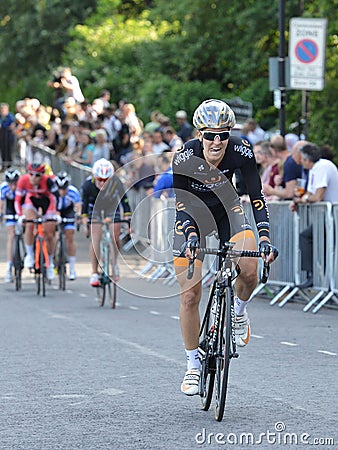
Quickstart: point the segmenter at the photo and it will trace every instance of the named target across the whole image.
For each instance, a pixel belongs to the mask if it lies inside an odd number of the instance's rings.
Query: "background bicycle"
[[[100,243],[100,255],[98,267],[99,283],[96,289],[97,299],[100,306],[103,307],[108,297],[111,308],[115,309],[116,305],[117,291],[117,282],[119,279],[118,265],[116,264],[118,255],[116,246],[112,244],[112,239],[110,227],[111,224],[123,223],[128,224],[128,231],[130,222],[129,220],[119,219],[104,218],[104,214],[102,212],[101,221],[94,220],[89,223],[94,224],[98,224],[102,225],[102,233]]]
[[[14,277],[13,279],[15,283],[15,288],[17,291],[22,289],[22,272],[24,265],[24,258],[26,253],[25,248],[22,229],[22,226],[20,222],[18,222],[18,215],[7,215],[7,214],[3,217],[7,220],[15,221],[13,245],[12,260],[13,264],[12,269],[14,272]]]
[[[47,249],[47,245],[44,236],[43,223],[48,222],[57,222],[58,220],[56,217],[52,218],[47,218],[39,217],[35,219],[24,219],[23,222],[24,224],[33,223],[35,228],[34,237],[34,242],[33,246],[34,250],[34,264],[33,271],[35,276],[37,295],[41,295],[44,297],[46,294],[46,284],[50,282],[47,277],[47,270],[50,266],[50,260],[49,255]]]
[[[74,218],[59,218],[60,222],[57,229],[58,235],[55,251],[54,265],[58,274],[59,284],[59,289],[64,291],[66,287],[67,269],[68,258],[67,253],[66,247],[65,230],[65,225],[70,224],[74,224],[77,220]]]

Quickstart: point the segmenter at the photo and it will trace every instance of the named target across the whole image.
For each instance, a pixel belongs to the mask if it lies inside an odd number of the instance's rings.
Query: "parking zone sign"
[[[325,57],[326,37],[327,19],[297,18],[290,19],[290,35],[289,48],[290,70],[290,88],[298,90],[323,90],[324,86],[325,66]]]

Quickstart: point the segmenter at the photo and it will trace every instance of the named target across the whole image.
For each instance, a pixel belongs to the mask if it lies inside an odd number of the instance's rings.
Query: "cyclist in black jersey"
[[[201,242],[203,247],[206,235],[216,231],[221,243],[231,240],[238,249],[256,250],[257,244],[253,230],[246,217],[238,195],[232,183],[234,171],[240,169],[246,183],[252,206],[259,238],[259,246],[263,258],[268,246],[268,260],[272,262],[279,252],[270,244],[269,233],[269,216],[254,155],[250,143],[244,139],[231,135],[231,130],[235,124],[235,115],[229,106],[223,101],[211,99],[203,102],[194,113],[193,122],[197,132],[197,137],[185,143],[183,147],[177,151],[173,159],[173,175],[176,198],[176,220],[174,234],[174,264],[181,290],[180,321],[187,359],[187,371],[180,389],[187,395],[197,395],[200,373],[200,364],[198,356],[198,341],[200,320],[199,315],[199,305],[202,287],[201,278],[202,257],[197,253]],[[246,304],[257,284],[257,258],[244,258],[240,262],[241,272],[236,281],[235,311],[236,315],[236,341],[238,346],[246,346],[250,337],[250,323],[246,309]],[[192,248],[197,252],[193,279],[187,279],[187,270]]]
[[[123,212],[123,218],[128,219],[131,214],[129,203],[123,184],[116,174],[114,174],[114,166],[107,160],[103,158],[95,162],[92,171],[92,176],[84,182],[81,189],[82,195],[82,213],[84,228],[87,230],[88,221],[93,221],[91,225],[91,238],[89,250],[92,269],[92,273],[90,279],[90,284],[95,287],[99,285],[98,266],[98,262],[100,255],[100,242],[102,231],[102,225],[94,221],[101,222],[102,212],[104,213],[104,219],[111,220],[110,229],[114,251],[111,256],[115,258],[120,247],[120,242],[119,238],[121,231],[121,223],[113,223],[121,219],[121,207]],[[118,281],[118,271],[117,262],[115,259],[112,263],[114,267],[114,275],[115,281]]]

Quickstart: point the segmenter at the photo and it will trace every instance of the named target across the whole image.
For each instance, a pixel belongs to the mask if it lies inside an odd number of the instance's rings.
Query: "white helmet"
[[[193,117],[193,123],[195,128],[199,130],[206,128],[225,129],[227,130],[233,128],[235,124],[235,115],[233,111],[224,101],[214,99],[206,100],[199,105],[195,111]]]
[[[101,158],[95,162],[92,169],[92,173],[94,177],[102,178],[103,179],[107,179],[111,177],[114,173],[114,167],[111,162],[103,158]]]

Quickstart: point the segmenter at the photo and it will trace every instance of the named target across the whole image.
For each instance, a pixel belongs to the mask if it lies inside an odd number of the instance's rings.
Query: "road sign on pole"
[[[323,90],[324,86],[325,64],[326,31],[327,25],[327,19],[297,18],[290,19],[290,36],[289,47],[290,69],[290,88],[298,90]]]

